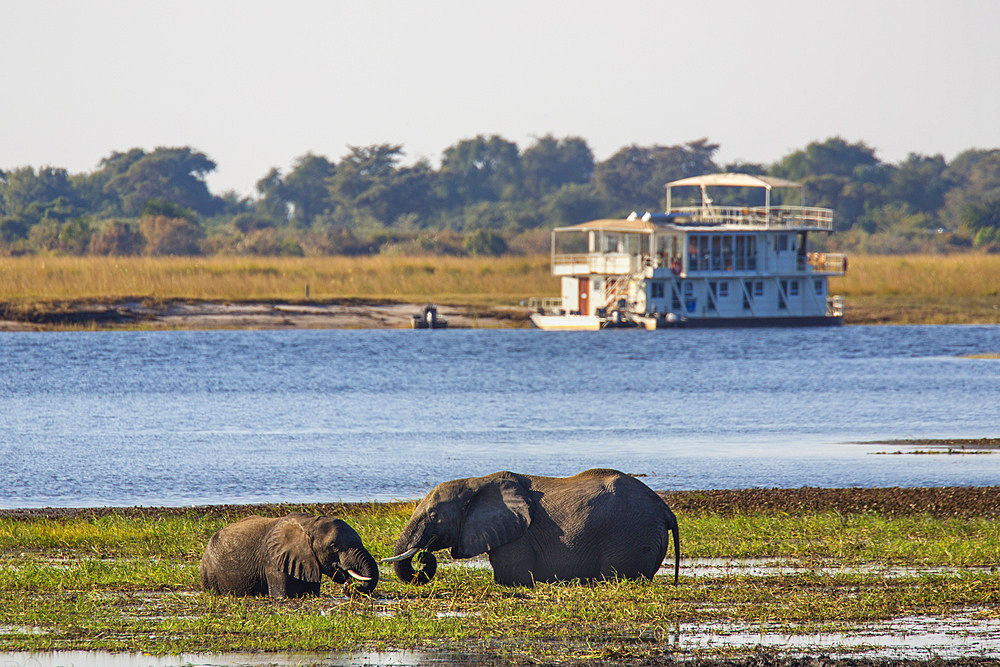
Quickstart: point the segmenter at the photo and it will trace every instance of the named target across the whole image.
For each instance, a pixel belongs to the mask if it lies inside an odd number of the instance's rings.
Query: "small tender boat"
[[[419,314],[415,314],[411,316],[411,326],[415,329],[440,329],[447,328],[448,324],[446,319],[438,315],[436,306],[429,304],[424,306]]]
[[[529,300],[532,323],[541,329],[597,330],[607,328],[664,328],[678,326],[780,326],[835,325],[843,322],[843,298],[828,294],[828,277],[843,275],[847,267],[846,255],[809,251],[809,234],[833,231],[833,210],[801,205],[803,185],[778,178],[721,172],[667,183],[665,214],[634,213],[625,219],[602,219],[552,230],[552,273],[562,280],[561,297]],[[709,195],[709,187],[741,188],[755,203],[717,205]],[[699,188],[700,205],[674,207],[674,189]],[[798,189],[800,205],[772,205],[772,188]]]

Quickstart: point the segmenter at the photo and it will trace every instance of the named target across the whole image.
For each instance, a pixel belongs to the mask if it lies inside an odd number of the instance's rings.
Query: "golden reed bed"
[[[0,303],[16,307],[72,302],[117,302],[125,299],[223,301],[237,302],[314,300],[318,302],[342,300],[487,305],[515,305],[529,296],[555,296],[560,292],[558,279],[550,275],[548,255],[521,257],[481,258],[383,256],[310,258],[240,257],[32,257],[0,258]],[[830,292],[847,297],[847,322],[896,323],[1000,323],[1000,255],[969,253],[948,255],[851,255],[847,275],[831,280]]]

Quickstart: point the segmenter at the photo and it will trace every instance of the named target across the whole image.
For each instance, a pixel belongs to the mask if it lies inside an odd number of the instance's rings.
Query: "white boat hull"
[[[532,323],[538,328],[544,330],[563,330],[598,331],[601,327],[603,318],[590,315],[547,315],[535,313],[530,316]]]

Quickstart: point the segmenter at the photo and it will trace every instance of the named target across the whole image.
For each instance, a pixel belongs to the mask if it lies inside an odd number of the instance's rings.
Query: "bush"
[[[140,231],[146,240],[145,253],[149,255],[197,255],[201,254],[200,242],[204,236],[204,232],[199,225],[186,219],[180,218],[170,218],[162,216],[146,216],[140,220]]]
[[[505,239],[498,232],[488,229],[482,229],[472,232],[467,236],[463,245],[464,249],[471,255],[484,256],[498,256],[507,252],[507,244]]]
[[[131,225],[118,221],[113,221],[101,231],[95,233],[90,241],[89,254],[100,255],[129,256],[141,254],[146,241],[143,235]]]

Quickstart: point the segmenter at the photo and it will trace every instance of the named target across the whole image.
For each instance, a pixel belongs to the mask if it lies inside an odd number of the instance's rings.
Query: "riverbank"
[[[405,328],[426,303],[434,303],[452,327],[528,327],[528,308],[518,305],[530,297],[550,297],[559,294],[559,279],[551,275],[549,255],[489,258],[381,256],[369,257],[91,257],[46,256],[0,257],[0,330],[104,329],[321,328]],[[966,253],[950,255],[852,255],[849,273],[831,279],[829,292],[845,298],[845,324],[1000,324],[1000,255]]]
[[[276,329],[394,329],[411,328],[413,315],[419,315],[427,304],[356,300],[312,301],[248,301],[146,300],[103,302],[90,300],[66,301],[25,305],[0,304],[0,331],[91,330],[141,329],[146,330]],[[874,324],[883,325],[944,324],[1000,324],[1000,312],[993,298],[953,298],[915,302],[911,299],[880,297],[860,297],[846,308],[844,321],[846,325]],[[531,328],[529,308],[518,306],[437,303],[438,315],[446,320],[450,328]]]
[[[349,596],[327,580],[319,597],[290,601],[217,597],[200,592],[197,567],[208,537],[221,526],[252,513],[278,516],[293,509],[338,516],[355,526],[376,558],[386,557],[414,506],[414,502],[343,504],[5,510],[0,513],[0,651],[139,651],[152,654],[264,653],[274,665],[357,659],[363,653],[381,652],[400,664],[453,664],[720,665],[803,665],[982,664],[1000,652],[1000,501],[1000,487],[908,489],[753,489],[729,491],[677,491],[664,494],[681,525],[682,564],[680,586],[661,572],[652,582],[609,582],[591,586],[542,584],[530,590],[496,587],[485,560],[451,561],[442,551],[439,575],[427,586],[414,587],[397,582],[387,567],[372,597]]]
[[[33,331],[79,329],[203,330],[210,329],[391,329],[412,328],[413,315],[420,315],[427,304],[343,300],[330,302],[224,302],[181,300],[170,301],[128,300],[114,303],[75,301],[15,307],[0,305],[0,331]],[[514,328],[530,326],[527,308],[517,307],[436,304],[439,316],[452,328]]]

